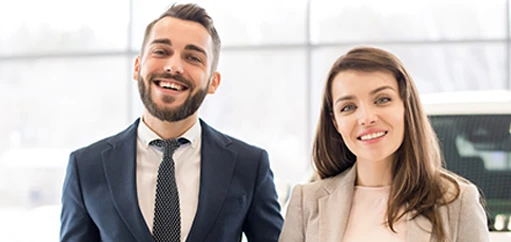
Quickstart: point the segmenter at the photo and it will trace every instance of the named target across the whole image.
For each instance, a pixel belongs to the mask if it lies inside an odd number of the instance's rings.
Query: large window
[[[200,112],[204,120],[220,130],[268,150],[275,176],[279,180],[294,183],[306,180],[311,167],[311,149],[326,73],[336,58],[354,46],[369,45],[385,48],[397,54],[408,67],[421,93],[468,90],[511,89],[509,0],[486,1],[432,0],[411,1],[279,0],[239,1],[235,0],[199,0],[198,4],[205,7],[213,18],[223,43],[219,68],[222,75],[222,82],[217,93],[208,97]],[[101,1],[47,0],[0,1],[0,78],[0,233],[0,241],[57,241],[59,202],[63,176],[69,152],[99,139],[119,132],[141,115],[142,109],[136,84],[132,79],[133,60],[140,49],[145,26],[173,2],[166,1],[118,0]],[[24,233],[19,230],[28,216],[40,231],[35,233]]]

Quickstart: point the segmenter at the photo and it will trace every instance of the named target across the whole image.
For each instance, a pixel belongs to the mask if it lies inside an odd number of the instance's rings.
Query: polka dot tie
[[[188,142],[184,139],[174,139],[170,140],[155,140],[150,142],[151,145],[154,145],[164,150],[163,159],[159,167],[157,179],[154,216],[153,235],[155,242],[180,242],[181,224],[180,206],[178,189],[177,188],[175,176],[175,166],[173,158],[174,151],[183,143]]]

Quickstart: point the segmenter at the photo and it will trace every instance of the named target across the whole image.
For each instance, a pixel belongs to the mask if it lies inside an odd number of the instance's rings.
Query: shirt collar
[[[156,139],[163,139],[149,128],[145,123],[141,116],[137,131],[137,136],[139,140],[141,140],[145,147],[149,147],[150,142]],[[190,143],[192,148],[195,149],[197,146],[201,137],[201,126],[199,120],[197,119],[193,126],[189,129],[182,135],[178,138],[183,138],[187,139]]]

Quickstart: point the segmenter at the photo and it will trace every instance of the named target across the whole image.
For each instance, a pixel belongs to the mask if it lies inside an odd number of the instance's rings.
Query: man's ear
[[[215,71],[211,76],[210,84],[208,90],[208,94],[213,94],[215,93],[217,89],[220,84],[221,80],[221,76],[219,72]]]
[[[133,79],[136,81],[138,81],[140,73],[140,63],[141,61],[140,56],[137,56],[134,61],[133,75]]]

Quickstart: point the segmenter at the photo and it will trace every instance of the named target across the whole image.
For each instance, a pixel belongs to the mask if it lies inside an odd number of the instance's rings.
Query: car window
[[[441,144],[446,168],[466,178],[477,185],[481,190],[486,201],[489,217],[489,228],[494,231],[511,231],[511,114],[507,115],[431,115],[430,120]]]

